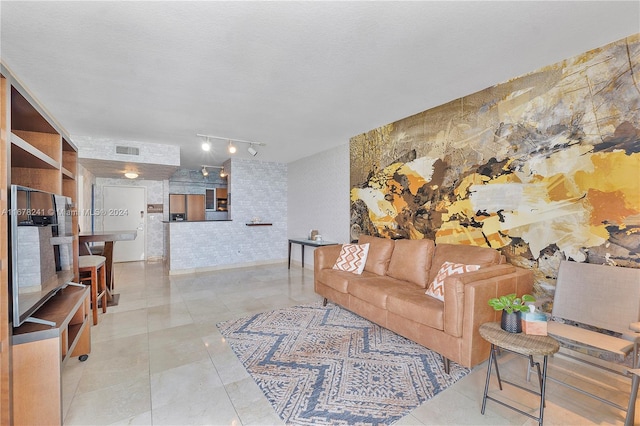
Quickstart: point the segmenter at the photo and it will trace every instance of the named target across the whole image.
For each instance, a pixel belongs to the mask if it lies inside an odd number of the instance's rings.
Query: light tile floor
[[[115,424],[146,425],[273,425],[282,423],[261,392],[237,359],[216,328],[218,322],[282,307],[315,302],[321,299],[313,292],[313,271],[295,266],[288,271],[285,264],[234,269],[198,274],[168,276],[161,263],[134,262],[115,264],[116,292],[120,294],[119,306],[110,308],[106,314],[100,314],[98,325],[92,328],[92,351],[86,363],[71,358],[63,370],[63,411],[66,425]],[[487,362],[478,366],[467,376],[410,413],[395,424],[402,425],[463,424],[494,425],[532,425],[538,423],[489,400],[484,416],[480,412]],[[624,423],[623,412],[549,382],[544,424],[551,425],[620,425]],[[608,398],[615,397],[624,406],[623,382],[558,358],[552,360],[551,374],[566,381],[600,389]],[[492,393],[506,398],[531,414],[537,414],[535,396],[505,385],[505,391],[499,393],[495,379],[491,387]],[[500,362],[502,376],[525,384],[526,359],[506,354]]]

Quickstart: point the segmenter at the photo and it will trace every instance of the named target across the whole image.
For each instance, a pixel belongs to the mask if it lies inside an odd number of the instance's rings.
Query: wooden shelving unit
[[[0,398],[0,424],[62,424],[61,370],[63,363],[72,356],[88,354],[90,350],[90,325],[88,321],[89,288],[69,286],[47,301],[37,312],[37,317],[53,321],[54,327],[26,323],[15,329],[11,323],[8,267],[9,263],[9,243],[6,217],[0,223],[0,278],[2,282],[0,290],[0,366],[2,374]],[[0,133],[0,208],[7,212],[9,185],[14,184],[71,197],[73,218],[72,225],[73,269],[69,277],[78,279],[78,259],[77,176],[77,149],[63,129],[4,65],[0,63],[0,79],[2,91],[0,97],[2,115]]]
[[[72,357],[88,355],[91,349],[90,322],[90,287],[68,286],[50,299],[38,312],[38,318],[56,323],[54,327],[42,324],[26,323],[13,331],[13,388],[14,414],[13,419],[15,424],[62,424],[61,385],[62,365]],[[34,401],[38,402],[38,410],[33,409]]]
[[[8,253],[8,221],[6,216],[2,216],[0,223],[0,257],[0,424],[5,425],[11,424],[12,416],[12,392],[10,380],[11,364],[11,353],[10,349],[11,329],[9,306]],[[9,143],[7,139],[8,117],[8,80],[0,73],[0,194],[0,209],[6,212],[8,208],[8,185],[9,179],[7,162],[9,157]]]

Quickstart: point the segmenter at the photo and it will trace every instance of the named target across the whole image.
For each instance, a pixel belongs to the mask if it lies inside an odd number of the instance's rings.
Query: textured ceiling
[[[499,2],[168,2],[14,2],[0,1],[2,60],[72,135],[181,145],[181,166],[196,169],[203,164],[220,164],[228,158],[225,141],[213,142],[213,153],[204,155],[197,133],[264,142],[255,159],[287,163],[348,142],[350,137],[622,38],[640,31],[640,2],[589,1]],[[248,157],[245,144],[236,155]]]

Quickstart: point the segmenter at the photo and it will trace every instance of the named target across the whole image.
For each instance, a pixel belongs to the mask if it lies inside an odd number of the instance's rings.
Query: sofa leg
[[[450,360],[447,358],[443,356],[442,357],[442,358],[444,366],[445,373],[448,374],[450,373]]]
[[[326,306],[328,301],[327,298],[324,298],[323,301],[322,307],[323,305],[323,307]]]

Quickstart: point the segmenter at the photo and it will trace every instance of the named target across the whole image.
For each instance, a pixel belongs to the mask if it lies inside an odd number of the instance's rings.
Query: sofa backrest
[[[369,248],[364,270],[378,275],[385,276],[393,253],[395,244],[394,240],[372,236],[364,235],[360,235],[358,241],[359,244],[369,243]]]
[[[479,265],[481,268],[502,263],[502,257],[500,252],[492,248],[482,247],[470,245],[456,244],[450,244],[440,243],[436,245],[430,270],[428,282],[431,283],[436,276],[443,263],[447,261],[450,262],[471,265]]]
[[[395,245],[387,272],[388,276],[413,283],[423,288],[427,288],[432,259],[434,253],[435,245],[433,241],[428,239],[418,239],[416,240],[404,239],[395,241]]]

